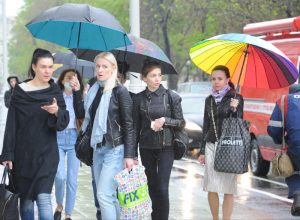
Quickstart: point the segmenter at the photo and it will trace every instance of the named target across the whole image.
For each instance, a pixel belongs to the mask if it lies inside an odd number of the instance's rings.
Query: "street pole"
[[[8,76],[7,69],[7,30],[6,7],[6,0],[2,0],[2,37],[3,53],[2,51],[3,56],[2,58],[3,66],[2,71],[3,69],[3,82],[4,88],[8,85],[5,83]]]
[[[140,1],[138,0],[130,0],[130,29],[131,29],[130,33],[135,36],[138,37],[140,37]],[[129,78],[130,82],[129,86],[129,90],[134,93],[137,93],[144,89],[145,86],[143,85],[141,80],[140,79],[140,73],[130,72]]]

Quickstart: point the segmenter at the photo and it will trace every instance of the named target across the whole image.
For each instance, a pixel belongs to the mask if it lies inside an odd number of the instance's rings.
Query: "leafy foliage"
[[[201,40],[219,34],[233,32],[241,33],[244,26],[249,23],[298,16],[300,13],[300,7],[299,0],[213,0],[209,1],[203,0],[148,0],[146,1],[140,1],[141,31],[141,37],[148,39],[154,42],[162,48],[172,61],[180,74],[179,80],[205,80],[208,76],[202,72],[189,62],[189,49],[192,45]],[[53,44],[33,39],[24,26],[27,23],[40,12],[54,6],[69,2],[87,4],[106,9],[116,17],[124,28],[129,32],[129,1],[119,0],[54,0],[50,1],[46,0],[25,0],[25,4],[20,14],[16,17],[12,31],[12,35],[9,45],[9,71],[25,77],[32,52],[36,47],[42,47],[54,52],[57,51],[65,51],[66,49]],[[172,76],[168,78],[170,88],[176,88],[177,82],[177,78]]]

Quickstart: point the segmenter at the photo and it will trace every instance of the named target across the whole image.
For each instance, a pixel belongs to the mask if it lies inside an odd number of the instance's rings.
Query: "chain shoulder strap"
[[[216,126],[214,118],[213,107],[213,99],[211,96],[211,111],[213,124],[215,135],[217,142],[219,142],[219,140],[217,134]]]

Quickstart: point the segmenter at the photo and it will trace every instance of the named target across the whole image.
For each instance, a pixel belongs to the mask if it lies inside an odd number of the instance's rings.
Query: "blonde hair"
[[[114,55],[110,52],[101,52],[95,57],[94,61],[96,64],[96,60],[100,58],[102,58],[110,62],[113,66],[113,70],[112,74],[107,80],[104,87],[104,91],[108,91],[113,89],[117,84],[117,79],[118,67],[116,59]]]

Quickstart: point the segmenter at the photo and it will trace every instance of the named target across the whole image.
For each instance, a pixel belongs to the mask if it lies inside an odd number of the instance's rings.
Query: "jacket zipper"
[[[108,119],[110,127],[111,134],[113,147],[115,147],[113,135],[112,130],[111,122],[109,117],[108,115]]]
[[[167,109],[166,106],[165,94],[163,94],[164,104],[164,109],[165,107],[164,114],[166,116]],[[165,147],[165,129],[163,129],[163,147]]]
[[[150,108],[151,100],[151,98],[149,102],[147,102],[147,115],[150,121],[150,126],[152,121],[152,120],[149,114],[150,109],[148,108]],[[157,134],[158,139],[158,143],[160,143],[160,137],[159,132],[155,132],[156,136]]]
[[[119,132],[121,132],[121,127],[118,123],[117,120],[114,120],[117,125],[119,128]]]

